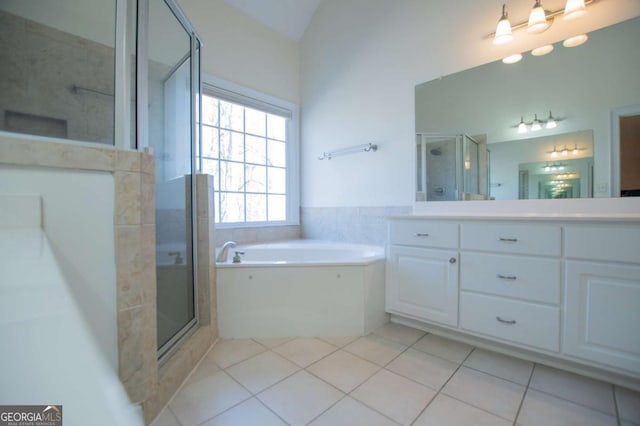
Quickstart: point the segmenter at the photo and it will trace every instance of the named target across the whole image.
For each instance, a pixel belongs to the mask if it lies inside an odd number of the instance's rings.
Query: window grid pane
[[[215,188],[214,195],[216,223],[282,222],[286,220],[286,119],[282,117],[205,95],[207,108],[207,119],[203,126],[203,150],[202,157],[203,171],[214,175]]]

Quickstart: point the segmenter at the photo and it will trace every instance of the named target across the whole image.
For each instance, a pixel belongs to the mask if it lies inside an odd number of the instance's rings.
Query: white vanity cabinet
[[[560,350],[560,296],[561,262],[559,258],[561,251],[561,228],[555,225],[479,223],[461,223],[460,228],[461,241],[460,246],[460,327],[483,335],[555,352]]]
[[[415,218],[390,218],[387,271],[386,308],[396,321],[416,326],[476,344],[488,342],[512,353],[520,353],[529,358],[550,361],[577,370],[600,375],[613,373],[635,381],[631,386],[640,386],[640,219],[627,220],[543,217],[533,218],[461,217]]]
[[[575,225],[565,227],[566,251],[566,277],[563,348],[565,354],[606,365],[615,366],[626,370],[640,372],[640,227],[620,226],[583,226]]]
[[[388,312],[406,315],[416,319],[431,321],[457,327],[458,317],[458,225],[450,222],[431,222],[408,220],[397,220],[390,224],[387,270],[386,301],[386,308]]]

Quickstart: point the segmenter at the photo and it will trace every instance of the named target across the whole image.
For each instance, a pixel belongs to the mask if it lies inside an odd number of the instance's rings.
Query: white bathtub
[[[227,263],[217,263],[217,302],[219,334],[224,338],[304,336],[335,336],[364,335],[383,325],[388,319],[384,309],[384,249],[380,247],[310,240],[294,240],[275,243],[243,246],[230,249]],[[231,263],[235,251],[243,251],[241,264]]]

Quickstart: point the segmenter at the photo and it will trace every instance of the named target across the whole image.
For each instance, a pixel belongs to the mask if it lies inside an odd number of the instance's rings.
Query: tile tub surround
[[[390,216],[412,214],[413,206],[387,206],[385,207],[301,207],[302,238],[309,239],[315,239],[357,243],[384,246],[387,241],[387,223],[386,218]]]
[[[113,174],[115,185],[115,205],[114,220],[117,306],[118,312],[119,374],[131,401],[142,405],[147,423],[155,416],[214,342],[217,336],[215,305],[215,262],[207,262],[212,256],[209,248],[214,246],[213,212],[205,198],[213,198],[212,179],[203,175],[197,177],[198,195],[201,207],[198,212],[199,233],[198,237],[200,261],[198,268],[200,279],[200,326],[168,361],[159,368],[157,358],[155,242],[154,156],[136,151],[122,151],[109,147],[92,146],[87,144],[60,143],[36,140],[21,136],[0,135],[0,163],[15,166],[43,167],[60,169],[105,171]]]
[[[389,323],[366,337],[333,337],[221,340],[215,344],[152,425],[215,425],[224,424],[259,425],[417,425],[481,425],[486,426],[571,424],[590,425],[640,424],[640,393],[609,384],[446,339],[398,324]]]
[[[218,228],[216,231],[216,246],[221,247],[227,241],[234,241],[241,245],[252,244],[266,242],[299,239],[301,238],[301,227],[298,225],[286,225],[284,226],[266,226],[256,227],[234,228]]]

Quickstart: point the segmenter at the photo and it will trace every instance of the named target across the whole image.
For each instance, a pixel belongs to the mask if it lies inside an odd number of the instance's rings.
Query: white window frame
[[[300,225],[300,177],[299,132],[299,106],[296,104],[207,74],[202,73],[202,91],[205,95],[208,89],[226,92],[229,97],[236,97],[238,102],[250,108],[271,107],[290,112],[291,118],[287,120],[286,137],[286,183],[287,187],[286,194],[287,203],[286,210],[286,220],[282,221],[216,223],[216,228],[221,229]],[[199,155],[197,168],[201,171],[203,166]],[[220,189],[216,187],[214,191]]]

